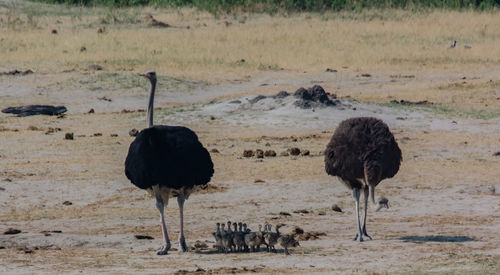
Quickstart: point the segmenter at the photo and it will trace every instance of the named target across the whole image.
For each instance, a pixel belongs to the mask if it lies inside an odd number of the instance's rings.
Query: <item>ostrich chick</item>
[[[286,255],[290,255],[289,251],[288,250],[289,247],[295,247],[300,246],[299,242],[292,237],[294,236],[288,235],[283,235],[278,238],[278,242],[284,249],[285,256]]]

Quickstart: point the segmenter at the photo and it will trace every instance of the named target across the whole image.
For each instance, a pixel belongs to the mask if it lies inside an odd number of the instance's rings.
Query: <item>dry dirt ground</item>
[[[375,93],[399,96],[408,87],[444,84],[460,80],[464,75],[417,75],[413,78],[389,78],[390,74],[367,77],[345,73],[340,82],[338,73],[300,74],[281,72],[266,73],[247,81],[214,85],[192,83],[157,92],[156,124],[185,125],[196,131],[205,146],[220,152],[211,154],[216,171],[209,188],[191,196],[186,204],[185,217],[186,238],[191,250],[185,254],[172,249],[167,256],[157,256],[155,252],[161,245],[159,217],[153,200],[126,180],[123,164],[130,142],[129,129],[145,127],[145,112],[136,111],[146,107],[148,83],[137,76],[138,87],[127,90],[100,79],[101,72],[74,72],[46,74],[36,72],[28,75],[0,76],[0,107],[38,103],[65,105],[69,110],[63,118],[45,116],[19,117],[0,114],[0,274],[144,273],[151,274],[297,273],[456,273],[498,274],[500,270],[500,199],[500,157],[494,155],[500,148],[500,118],[472,119],[437,113],[433,109],[386,106],[353,101],[357,94]],[[390,199],[390,208],[375,212],[373,204],[369,206],[368,229],[374,240],[359,243],[351,240],[355,233],[354,204],[350,192],[336,179],[325,174],[322,153],[337,124],[344,118],[362,115],[381,117],[388,123],[401,147],[404,160],[398,175],[379,184],[376,197],[383,195]],[[215,253],[211,233],[215,228],[215,222],[244,221],[254,230],[262,223],[285,224],[281,231],[288,234],[297,226],[305,230],[326,233],[317,239],[300,241],[301,247],[293,249],[290,256],[266,252],[223,254]],[[329,92],[343,95],[340,106],[302,110],[289,102],[266,99],[252,105],[247,102],[258,94],[272,95],[284,89],[290,92],[319,83]],[[173,247],[177,248],[178,214],[176,202],[172,200],[167,209],[167,224]],[[262,159],[241,157],[245,149],[275,150],[279,155]],[[309,156],[278,156],[291,146],[309,150]],[[500,66],[474,75],[499,75]],[[496,104],[500,92],[494,88],[488,102]],[[153,236],[152,240],[135,239],[136,234]],[[332,203],[341,206],[343,213],[331,211]],[[9,228],[21,230],[18,234],[4,235]],[[208,249],[194,248],[196,242],[208,244]],[[74,140],[64,140],[65,133],[74,133]],[[91,107],[96,113],[88,114]]]

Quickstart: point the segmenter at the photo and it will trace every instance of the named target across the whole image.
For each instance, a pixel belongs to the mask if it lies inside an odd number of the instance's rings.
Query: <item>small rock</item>
[[[98,28],[97,33],[103,33],[104,31],[104,29],[102,28]]]
[[[301,228],[296,226],[292,232],[291,234],[295,236],[297,235],[301,235],[304,234],[304,230]]]
[[[333,204],[331,208],[333,211],[338,212],[342,212],[341,208],[336,204]]]
[[[266,147],[270,147],[271,145],[268,141],[265,145]]]
[[[102,133],[94,133],[93,136],[96,137],[102,136]]]
[[[297,210],[293,211],[293,213],[302,214],[306,214],[310,213],[308,210],[304,209],[299,209],[301,210]]]
[[[215,120],[216,118],[214,116],[210,116],[210,120]]]
[[[209,151],[212,153],[220,153],[218,149],[214,148]]]
[[[244,150],[243,155],[243,157],[249,158],[254,156],[254,152],[251,150]]]
[[[204,242],[198,241],[196,241],[194,245],[195,250],[196,249],[203,250],[208,249],[208,245]]]
[[[285,151],[284,151],[280,153],[280,156],[287,157],[285,156],[289,156],[289,153]]]
[[[267,157],[276,157],[277,154],[276,153],[274,150],[268,150],[264,152],[264,156]]]
[[[129,131],[129,135],[134,137],[138,135],[139,131],[138,130],[134,128],[135,129],[132,129]]]
[[[92,108],[86,113],[91,114],[95,113],[95,110]]]
[[[18,229],[8,228],[10,229],[7,229],[4,233],[4,235],[12,235],[21,233],[22,231]]]
[[[73,204],[73,203],[69,201],[65,201],[61,204],[68,206]]]
[[[321,216],[326,215],[326,212],[324,211],[319,211],[318,214],[319,215]]]
[[[52,29],[51,32],[53,34],[58,34],[58,31],[56,29]]]
[[[28,248],[26,248],[25,250],[24,248],[24,253],[29,254],[33,253],[33,250]]]
[[[135,238],[140,240],[145,239],[150,240],[154,239],[153,237],[146,235],[134,235]]]
[[[328,68],[324,71],[327,72],[337,72],[337,70],[336,69],[332,69]]]
[[[294,147],[290,149],[290,154],[294,156],[298,156],[301,152],[301,150],[299,148],[295,147]]]
[[[66,133],[65,135],[65,139],[68,140],[73,140],[74,138],[74,134],[72,133]]]
[[[261,179],[256,179],[255,178],[254,183],[264,183],[265,181]]]
[[[256,157],[259,158],[264,158],[264,151],[260,149],[257,149],[255,152]]]
[[[303,149],[302,151],[301,149],[301,154],[302,156],[306,156],[310,155],[310,151],[305,149]]]
[[[282,212],[279,213],[279,215],[286,216],[291,216],[291,214],[287,212],[282,211]]]
[[[493,156],[500,156],[500,151],[496,151],[498,152],[493,153]]]
[[[40,130],[38,127],[31,125],[27,128],[27,130],[32,131],[36,131]]]
[[[228,103],[235,104],[239,104],[243,103],[239,100],[233,100]]]
[[[371,77],[371,74],[367,73],[364,73],[360,75],[363,77]]]
[[[112,137],[118,137],[118,134],[113,134],[115,133],[109,135]]]
[[[80,49],[80,52],[82,52],[86,51],[86,47],[84,46],[83,45]]]

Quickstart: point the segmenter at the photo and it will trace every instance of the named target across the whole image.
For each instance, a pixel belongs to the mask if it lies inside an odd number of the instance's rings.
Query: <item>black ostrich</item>
[[[153,126],[153,107],[155,88],[157,80],[155,71],[149,71],[140,75],[150,79],[151,86],[147,116],[147,122],[149,127],[141,131],[130,145],[128,154],[125,163],[125,173],[127,177],[135,186],[146,190],[156,198],[156,206],[159,211],[164,244],[157,254],[166,255],[171,246],[164,218],[164,208],[168,203],[168,199],[172,196],[177,197],[180,213],[180,228],[179,243],[181,251],[186,252],[187,248],[183,231],[183,208],[184,202],[189,196],[194,186],[208,184],[214,172],[212,160],[208,152],[199,141],[197,135],[188,128],[179,126],[167,126],[161,125]]]
[[[371,195],[371,200],[375,205],[375,187],[384,179],[393,177],[398,172],[402,158],[401,151],[398,145],[388,127],[384,122],[376,118],[368,117],[357,117],[348,119],[341,122],[335,131],[325,151],[325,169],[328,174],[333,176],[337,176],[346,186],[352,190],[355,203],[357,223],[358,228],[354,240],[363,241],[363,236],[372,239],[367,233],[366,228],[366,221],[368,201],[368,196]],[[360,190],[364,191],[364,212],[363,225],[360,224],[359,209]]]

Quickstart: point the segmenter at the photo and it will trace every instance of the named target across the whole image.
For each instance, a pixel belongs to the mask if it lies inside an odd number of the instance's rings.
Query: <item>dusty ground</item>
[[[173,249],[168,256],[158,256],[154,253],[161,246],[161,233],[154,201],[125,178],[123,164],[131,138],[128,133],[131,128],[143,129],[146,114],[137,110],[146,108],[148,83],[135,75],[144,64],[126,70],[114,67],[100,71],[87,70],[86,62],[64,71],[42,57],[31,75],[0,75],[0,107],[33,104],[65,105],[69,110],[63,118],[37,116],[20,118],[0,113],[0,274],[107,273],[116,274],[203,273],[447,273],[499,274],[500,270],[500,200],[500,156],[494,156],[500,149],[500,69],[497,58],[487,56],[488,45],[499,45],[497,30],[484,26],[483,36],[474,39],[481,47],[472,51],[481,56],[471,64],[459,60],[475,60],[461,47],[458,59],[440,59],[438,69],[429,69],[412,62],[387,66],[379,71],[372,68],[344,68],[337,63],[337,73],[310,68],[306,71],[294,68],[260,70],[238,71],[237,78],[219,79],[225,71],[215,66],[217,78],[206,81],[166,77],[161,71],[156,101],[155,124],[186,125],[196,131],[205,146],[220,152],[211,154],[216,171],[209,188],[191,196],[186,205],[185,220],[186,236],[191,252],[182,254]],[[398,175],[381,183],[375,192],[389,198],[391,207],[378,212],[370,205],[367,230],[375,240],[359,243],[352,241],[355,232],[354,205],[351,195],[339,181],[325,174],[322,153],[339,121],[351,116],[376,116],[387,122],[396,137],[403,152],[403,162]],[[297,226],[308,232],[315,231],[326,233],[318,239],[305,241],[288,256],[265,252],[222,255],[214,252],[211,234],[216,222],[244,221],[254,230],[262,223],[285,224],[281,231],[289,233]],[[267,99],[252,105],[248,102],[258,94],[271,95],[283,90],[293,92],[300,87],[310,87],[317,84],[338,97],[342,104],[334,107],[302,110],[294,106],[290,98],[279,101]],[[278,154],[293,147],[310,150],[310,156],[282,156],[261,159],[241,157],[245,149],[275,150]],[[167,210],[167,224],[173,245],[177,249],[178,213],[176,202],[172,200]],[[0,63],[0,72],[28,68],[26,61],[13,54],[7,63]],[[435,104],[402,107],[388,102],[401,99],[413,101],[427,100]],[[47,16],[38,28],[24,32],[50,31],[56,19]],[[62,28],[64,36],[88,28],[78,21],[75,26]],[[282,18],[274,22],[267,18],[263,22],[279,29],[290,22]],[[17,34],[10,29],[3,37],[8,49]],[[212,77],[198,68],[192,79],[203,79]],[[109,33],[120,33],[122,26],[108,26]],[[136,234],[153,236],[154,240],[137,240]],[[196,242],[206,243],[210,249],[194,249]],[[332,203],[341,206],[343,213],[331,211]],[[18,234],[4,235],[9,228],[21,230]],[[453,55],[441,40],[444,55]],[[64,140],[65,133],[74,133],[74,140]],[[260,21],[249,20],[247,27],[258,26]],[[223,32],[218,22],[212,30],[219,34]],[[159,67],[180,66],[158,62]],[[353,25],[367,23],[346,20]],[[363,59],[365,51],[359,51],[359,60]],[[230,65],[226,73],[233,75]],[[34,50],[29,56],[38,56]]]
[[[147,82],[140,80],[144,87],[120,99],[117,91],[103,89],[111,102],[99,100],[84,85],[72,91],[59,91],[38,95],[38,86],[60,76],[31,74],[33,75],[2,77],[1,99],[12,103],[29,104],[44,96],[50,101],[68,106],[69,112],[64,118],[41,116],[20,118],[1,115],[0,184],[1,232],[13,227],[23,232],[15,235],[0,235],[1,273],[77,273],[82,272],[137,273],[154,273],[203,270],[215,273],[291,273],[370,272],[383,273],[466,271],[485,273],[498,273],[500,254],[497,232],[500,228],[498,190],[499,158],[492,155],[499,150],[500,133],[498,118],[486,120],[448,117],[428,111],[386,107],[342,99],[343,106],[303,111],[286,102],[262,102],[260,106],[245,107],[245,102],[255,94],[291,89],[278,84],[258,89],[239,89],[235,86],[192,88],[184,98],[177,92],[159,91],[156,118],[157,123],[187,125],[196,131],[207,148],[217,148],[220,153],[212,153],[216,171],[209,190],[192,196],[187,203],[186,222],[188,245],[193,246],[197,240],[205,242],[211,249],[181,254],[175,250],[165,257],[155,256],[162,239],[153,200],[130,184],[123,174],[123,164],[129,143],[134,139],[127,134],[130,129],[144,127],[145,112],[121,113],[122,109],[134,110],[142,108],[147,103]],[[322,152],[339,120],[355,115],[371,115],[383,118],[391,127],[404,153],[404,161],[398,175],[381,183],[376,193],[390,198],[391,209],[376,212],[370,207],[368,228],[375,240],[359,243],[351,241],[354,231],[353,202],[349,193],[337,180],[324,173]],[[290,232],[296,225],[307,231],[319,231],[327,234],[319,239],[306,241],[290,255],[260,253],[224,255],[213,253],[211,233],[215,223],[228,220],[245,221],[253,228],[264,222],[287,224],[281,231]],[[244,149],[273,149],[279,153],[292,147],[311,150],[311,156],[263,158],[241,158]],[[168,225],[172,239],[177,240],[178,212],[174,201],[168,208]],[[335,77],[322,75],[297,83],[296,87],[312,85],[317,77],[322,77],[326,88]],[[151,235],[155,240],[136,240],[134,234]],[[345,211],[340,214],[329,209],[334,202]],[[167,107],[167,102],[191,103],[176,107]],[[74,132],[75,140],[64,140],[66,132]],[[88,77],[75,72],[63,77]],[[46,237],[44,231],[61,230]],[[309,210],[308,214],[293,213],[302,209]],[[235,98],[243,102],[232,108]],[[46,134],[51,127],[62,130]],[[85,113],[92,107],[97,111],[93,114]],[[282,216],[279,212],[288,212],[292,216]],[[223,96],[229,99],[209,100]],[[8,93],[16,87],[18,93]],[[253,81],[241,85],[251,86]]]

